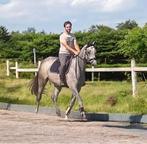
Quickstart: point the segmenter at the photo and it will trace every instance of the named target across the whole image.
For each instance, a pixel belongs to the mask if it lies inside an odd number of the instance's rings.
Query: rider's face
[[[73,27],[69,24],[65,25],[65,31],[68,33],[70,33],[72,28]]]

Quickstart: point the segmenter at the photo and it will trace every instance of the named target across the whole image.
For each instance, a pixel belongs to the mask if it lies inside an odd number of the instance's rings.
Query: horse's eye
[[[88,54],[90,54],[90,51],[87,51]]]

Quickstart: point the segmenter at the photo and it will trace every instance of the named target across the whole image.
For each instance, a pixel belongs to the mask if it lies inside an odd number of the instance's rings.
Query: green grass
[[[131,82],[123,81],[98,81],[93,83],[91,82],[87,82],[87,83],[82,89],[80,93],[81,97],[82,97],[83,101],[86,111],[91,112],[101,112],[122,113],[145,114],[147,114],[147,84],[144,82],[139,82],[137,86],[138,86],[138,93],[136,97],[132,97],[131,93]],[[5,76],[6,72],[5,71],[5,64],[0,64],[0,102],[5,102],[21,104],[25,104],[34,105],[35,103],[35,96],[31,95],[28,86],[31,79],[15,79],[12,75],[10,78]],[[62,110],[65,110],[68,106],[70,100],[71,92],[69,89],[65,88],[64,87],[60,94],[58,100],[58,104]],[[50,97],[53,90],[53,86],[49,84],[47,84],[46,88],[45,93],[42,97],[41,104],[43,106],[53,106],[52,102]],[[78,104],[77,101],[74,107],[74,110],[78,110]]]

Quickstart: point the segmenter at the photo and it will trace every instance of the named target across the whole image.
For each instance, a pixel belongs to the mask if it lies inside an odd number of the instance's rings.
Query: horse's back
[[[58,57],[57,57],[50,56],[46,58],[41,62],[47,63],[51,63],[58,59]]]
[[[39,72],[45,75],[45,76],[48,75],[48,72],[50,68],[54,62],[55,61],[59,58],[57,57],[50,57],[52,56],[48,57],[41,61],[41,66],[40,64]]]
[[[54,62],[58,59],[58,57],[54,57],[50,56],[50,57],[45,58],[42,62],[41,64],[46,67],[49,68],[51,67]]]

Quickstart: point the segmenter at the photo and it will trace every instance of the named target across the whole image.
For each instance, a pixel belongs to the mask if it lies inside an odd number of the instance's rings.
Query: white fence
[[[15,70],[16,79],[17,78],[19,78],[19,73],[22,72],[34,72],[36,74],[38,70],[39,66],[40,68],[41,61],[38,61],[38,67],[36,68],[20,68],[19,69],[18,64],[17,60],[15,63],[15,67],[10,67],[10,62],[8,59],[6,62],[6,67],[7,71],[6,75],[9,76],[10,76],[10,70]]]
[[[132,88],[132,94],[134,97],[137,93],[137,87],[136,89],[137,85],[136,87],[137,83],[137,76],[136,72],[143,72],[147,71],[147,67],[136,67],[135,62],[135,61],[133,58],[131,61],[131,67],[117,68],[93,68],[95,67],[90,68],[86,68],[85,72],[86,71],[87,72],[91,72],[92,74],[92,81],[94,81],[94,73],[97,72],[131,72]],[[36,75],[36,71],[37,72],[40,65],[40,60],[38,63],[38,68],[19,68],[18,66],[18,62],[15,62],[15,67],[10,67],[9,62],[9,60],[6,61],[7,71],[7,76],[11,75],[10,74],[10,70],[15,70],[16,78],[19,78],[19,73],[22,72],[34,72]]]

